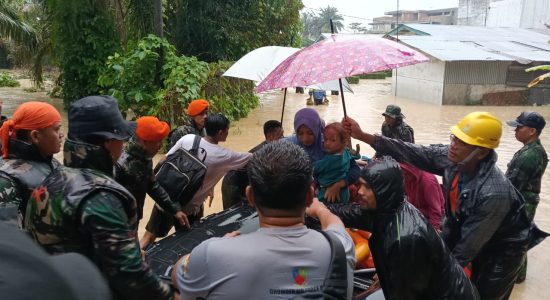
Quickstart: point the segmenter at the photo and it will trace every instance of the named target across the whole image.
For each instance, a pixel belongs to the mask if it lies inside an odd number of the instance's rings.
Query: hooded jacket
[[[449,150],[449,145],[438,145],[422,146],[404,142],[399,140],[376,136],[374,148],[378,152],[390,155],[397,160],[413,165],[423,170],[443,177],[443,192],[446,199],[445,221],[442,225],[442,237],[461,266],[472,264],[472,279],[483,299],[500,299],[509,295],[526,251],[542,241],[548,234],[540,230],[527,218],[524,199],[506,178],[496,165],[497,155],[495,151],[491,151],[489,155],[480,162],[476,171],[463,177],[463,186],[460,192],[456,213],[451,211],[449,197],[452,180],[458,170],[458,166],[450,161],[447,157]]]
[[[367,230],[372,232],[369,244],[381,285],[386,299],[478,299],[479,297],[476,290],[433,227],[428,222],[412,205],[405,200],[402,172],[397,162],[390,158],[385,158],[368,166],[363,170],[362,177],[372,189],[376,199],[376,208],[372,211],[363,210],[358,205],[348,206],[330,206],[331,210],[340,217],[346,226]]]

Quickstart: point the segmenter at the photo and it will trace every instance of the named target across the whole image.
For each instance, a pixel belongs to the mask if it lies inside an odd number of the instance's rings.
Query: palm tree
[[[0,1],[0,37],[10,39],[19,44],[25,45],[30,49],[32,49],[37,45],[38,39],[36,32],[33,27],[24,21],[23,21],[21,17],[17,15],[15,9],[10,6],[6,1]]]
[[[344,25],[342,22],[344,19],[338,12],[337,8],[329,6],[325,7],[327,8],[322,8],[317,19],[317,25],[321,32],[331,32],[330,27],[330,21],[332,19],[335,33],[339,32],[340,30],[344,29]]]

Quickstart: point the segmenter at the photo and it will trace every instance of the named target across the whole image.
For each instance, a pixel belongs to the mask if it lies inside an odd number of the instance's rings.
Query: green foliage
[[[301,27],[299,17],[299,11],[303,6],[300,0],[229,0],[221,2],[216,0],[203,0],[199,1],[187,0],[173,0],[167,2],[166,12],[167,18],[167,35],[169,39],[176,47],[179,53],[190,56],[195,56],[204,61],[213,62],[221,60],[236,60],[256,48],[269,45],[279,45],[284,46],[299,45],[300,41],[299,34]]]
[[[247,115],[250,110],[258,105],[259,100],[254,94],[254,85],[251,81],[229,78],[221,76],[232,63],[222,62],[209,64],[197,60],[195,57],[177,56],[175,49],[170,43],[153,35],[149,35],[135,44],[130,44],[126,52],[121,54],[116,53],[108,58],[107,67],[99,78],[98,84],[105,88],[105,93],[112,95],[118,99],[121,109],[132,109],[136,116],[155,115],[170,122],[174,127],[183,124],[186,118],[185,110],[189,102],[198,98],[208,99],[211,111],[224,113],[230,120],[236,120]],[[155,71],[161,60],[160,51],[164,54],[158,79],[155,78]]]
[[[29,50],[35,47],[37,43],[37,38],[35,29],[31,25],[26,22],[20,14],[17,11],[23,7],[23,3],[16,1],[0,1],[0,36],[4,38],[10,38],[17,43],[25,45]]]
[[[360,79],[358,76],[351,76],[346,78],[349,84],[358,84]]]
[[[385,71],[372,73],[359,75],[359,78],[362,79],[384,79],[387,77],[392,77],[392,72],[390,69],[389,71]]]
[[[89,95],[98,94],[100,89],[97,83],[99,72],[104,66],[105,61],[109,55],[117,51],[120,47],[113,20],[107,4],[103,1],[81,0],[48,0],[47,2],[50,13],[51,13],[53,44],[58,64],[61,72],[59,80],[63,87],[62,91],[65,107],[69,106],[72,102]]]
[[[358,22],[353,22],[349,24],[349,28],[355,33],[367,33],[368,31],[368,30],[362,23]]]
[[[0,72],[0,87],[17,87],[21,85],[19,83],[12,75],[5,72]]]
[[[524,71],[528,72],[537,71],[542,71],[546,70],[550,71],[550,65],[539,65],[541,66],[537,66],[529,68]]]
[[[320,10],[318,14],[312,13],[302,13],[301,18],[301,23],[303,24],[302,41],[302,46],[308,46],[312,44],[319,38],[322,33],[331,33],[330,22],[332,18],[335,33],[341,31],[344,27],[342,22],[344,19],[338,12],[337,8],[329,6]]]
[[[254,84],[251,80],[246,80],[229,77],[220,76],[231,66],[232,62],[219,62],[217,63],[211,63],[207,82],[203,89],[205,97],[210,103],[210,110],[216,112],[220,112],[227,116],[230,120],[237,120],[248,115],[251,109],[255,108],[259,103],[259,99],[254,93]]]
[[[173,123],[179,123],[181,116],[180,106],[186,106],[192,100],[201,97],[201,88],[206,81],[208,73],[208,64],[198,61],[195,57],[177,56],[175,48],[168,42],[153,35],[150,35],[134,44],[129,44],[128,49],[122,54],[116,53],[107,58],[107,67],[99,77],[98,84],[104,88],[106,93],[118,99],[121,109],[132,109],[136,116],[151,115],[158,115]],[[163,53],[163,57],[158,53]]]
[[[541,82],[547,78],[550,78],[550,72],[548,72],[537,77],[531,81],[528,85],[529,88],[533,87],[537,85]],[[539,71],[543,71],[550,70],[550,65],[539,65],[541,66],[532,67],[525,70],[527,72]]]

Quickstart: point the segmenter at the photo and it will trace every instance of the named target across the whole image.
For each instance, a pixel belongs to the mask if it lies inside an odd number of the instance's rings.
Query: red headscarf
[[[155,117],[151,116],[145,116],[138,119],[137,121],[136,136],[145,141],[150,141],[154,142],[163,140],[168,134],[170,130],[169,125],[165,122],[159,120]]]
[[[51,104],[40,102],[31,101],[20,105],[13,114],[12,118],[4,122],[0,130],[0,134],[2,141],[2,155],[4,159],[8,157],[8,146],[10,137],[15,136],[18,129],[31,130],[35,130],[49,127],[61,122],[61,115]]]

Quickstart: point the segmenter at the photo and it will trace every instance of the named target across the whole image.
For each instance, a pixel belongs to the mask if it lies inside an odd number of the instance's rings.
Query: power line
[[[346,17],[358,19],[369,21],[372,21],[372,19],[368,18],[358,17],[356,16],[346,15],[338,13],[338,15],[343,16],[341,17]],[[312,11],[322,11],[321,9],[308,7],[304,7],[304,9],[308,9]]]

